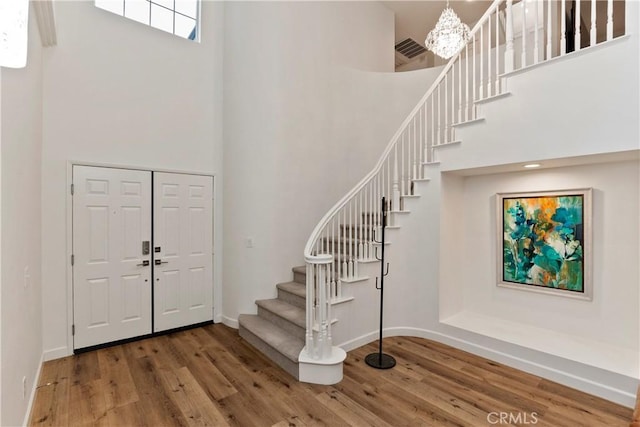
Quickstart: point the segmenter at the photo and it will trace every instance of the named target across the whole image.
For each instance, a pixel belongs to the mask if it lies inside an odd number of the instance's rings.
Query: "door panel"
[[[154,328],[156,332],[211,320],[213,319],[212,304],[213,292],[212,277],[212,205],[213,177],[157,172],[154,175],[154,248],[160,248],[160,252],[154,252],[155,281],[154,286]]]
[[[151,266],[141,266],[144,260],[150,261],[150,255],[142,255],[142,241],[151,241],[151,172],[142,171],[82,166],[73,166],[73,180],[75,191],[73,198],[73,251],[75,258],[73,273],[74,322],[75,326],[74,349],[105,343],[147,334],[151,332]]]

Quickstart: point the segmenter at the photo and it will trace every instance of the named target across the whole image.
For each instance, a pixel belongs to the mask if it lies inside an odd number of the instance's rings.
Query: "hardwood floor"
[[[630,423],[630,427],[640,427],[640,385],[637,392],[635,408],[633,414],[633,419],[631,425]]]
[[[363,360],[366,355],[377,350],[375,342],[350,352],[345,363],[343,382],[333,386],[322,386],[299,383],[243,341],[234,329],[216,324],[47,362],[43,366],[29,425],[192,426],[274,426],[278,427],[315,425],[338,426],[488,426],[492,425],[583,426],[628,426],[632,418],[632,410],[447,346],[420,338],[397,337],[385,339],[385,352],[393,355],[398,363],[394,369],[381,371],[368,367]]]

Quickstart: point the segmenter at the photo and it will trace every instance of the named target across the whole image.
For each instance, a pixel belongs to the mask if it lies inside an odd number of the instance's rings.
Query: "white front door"
[[[151,241],[151,172],[97,167],[73,166],[74,195],[73,200],[73,246],[74,262],[73,273],[74,337],[74,349],[81,348],[151,333],[151,254],[143,254],[143,242]]]
[[[154,313],[154,332],[157,332],[212,320],[213,314],[212,258],[213,254],[212,215],[213,177],[205,176],[154,172],[154,180]]]

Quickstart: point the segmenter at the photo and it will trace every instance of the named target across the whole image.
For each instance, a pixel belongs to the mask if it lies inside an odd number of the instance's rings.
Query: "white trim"
[[[233,328],[234,329],[238,329],[239,327],[239,323],[237,319],[234,319],[227,316],[222,315],[221,318],[222,323],[229,327]]]
[[[633,409],[635,404],[638,379],[614,373],[609,373],[613,381],[608,384],[567,372],[555,367],[550,363],[544,363],[528,360],[518,356],[486,347],[445,333],[424,329],[409,327],[393,327],[383,329],[383,337],[404,336],[410,336],[428,339],[448,345],[503,364],[559,383],[611,401]],[[379,331],[374,331],[338,345],[346,351],[350,351],[374,341],[379,337]],[[556,359],[563,359],[556,356],[552,356],[533,350],[525,349],[533,355],[539,355]],[[584,368],[592,369],[594,373],[603,371],[602,369],[581,364]]]
[[[455,141],[451,141],[432,146],[433,149],[451,146],[455,145],[459,145],[463,142],[460,140],[453,140]],[[484,119],[485,118],[481,119],[484,120]],[[436,162],[431,162],[434,163]]]
[[[509,77],[529,71],[529,70],[550,64],[562,61],[568,58],[574,58],[580,55],[598,50],[602,48],[631,38],[631,36],[628,32],[627,34],[617,37],[613,39],[601,42],[595,45],[586,47],[581,49],[558,56],[552,58],[535,64],[528,65],[522,68],[515,70],[503,73],[499,75],[500,78]]]
[[[331,354],[321,359],[315,359],[310,357],[306,347],[302,349],[298,357],[299,367],[299,381],[315,384],[330,385],[338,383],[343,379],[343,362],[346,358],[346,352],[338,347],[331,347],[331,348]]]
[[[65,357],[72,355],[73,352],[69,350],[69,346],[65,346],[43,351],[43,358],[44,362],[57,359]]]
[[[364,281],[369,280],[369,276],[358,276],[360,277],[346,278],[341,278],[340,280],[344,283],[355,283]],[[335,301],[339,302],[343,302],[341,300],[345,298],[343,297],[340,298],[335,300]],[[354,298],[350,297],[348,297],[352,299]]]
[[[513,94],[509,91],[506,91],[499,94],[490,96],[480,99],[475,100],[474,103],[477,104],[484,104],[492,102],[496,100],[497,100],[511,96]]]
[[[46,350],[45,354],[53,353],[56,354],[56,358],[65,357],[73,354],[73,339],[72,328],[74,315],[73,310],[73,268],[70,261],[73,250],[73,198],[69,191],[73,182],[73,165],[76,163],[67,161],[67,179],[65,191],[66,203],[65,221],[66,225],[66,240],[65,244],[66,252],[65,262],[66,266],[66,278],[67,285],[66,289],[67,295],[67,316],[66,323],[67,327],[66,342],[66,346],[57,348],[53,350]],[[62,349],[66,350],[64,354],[58,352]]]
[[[352,301],[354,300],[354,296],[343,296],[339,298],[331,299],[330,303],[333,307],[333,305],[337,305]],[[338,321],[338,319],[334,319],[331,321],[331,325],[332,324]]]
[[[453,123],[452,122],[451,127],[462,127],[473,124],[482,122],[486,121],[484,117],[476,117],[478,118],[468,120],[466,121]],[[458,141],[450,141],[439,145],[445,145],[451,143],[460,142]],[[434,147],[437,147],[438,145],[434,145]]]
[[[33,6],[36,19],[38,26],[41,42],[41,46],[45,47],[57,46],[57,37],[55,15],[53,5],[53,0],[40,0],[30,2]]]
[[[44,352],[40,360],[39,365],[33,380],[31,391],[26,411],[25,416],[22,423],[23,427],[28,425],[33,405],[35,398],[36,390],[37,390],[41,372],[44,361]]]
[[[174,173],[194,175],[212,176],[214,177],[217,175],[211,171],[194,171],[177,169],[154,167],[131,164],[108,163],[102,162],[96,162],[81,160],[68,160],[67,163],[71,165],[112,168],[133,170],[148,171],[153,172]]]
[[[370,258],[372,259],[359,259],[358,262],[362,264],[365,264],[376,263],[380,261],[374,258]],[[400,228],[399,226],[396,228]]]
[[[212,246],[213,254],[212,272],[213,290],[212,296],[213,300],[212,305],[214,322],[220,322],[222,317],[218,313],[222,313],[222,274],[223,234],[222,187],[220,183],[223,177],[213,174],[213,204],[212,208],[213,222],[212,232],[213,234]]]

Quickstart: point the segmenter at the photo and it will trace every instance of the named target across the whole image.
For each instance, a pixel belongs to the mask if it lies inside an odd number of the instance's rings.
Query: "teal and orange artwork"
[[[503,198],[503,281],[512,283],[571,291],[580,293],[585,291],[584,274],[584,195],[574,195]]]

